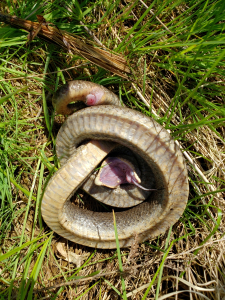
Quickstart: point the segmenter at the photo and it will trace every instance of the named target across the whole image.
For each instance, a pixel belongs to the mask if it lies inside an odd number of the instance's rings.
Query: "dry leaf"
[[[61,258],[69,262],[70,263],[74,263],[78,268],[82,265],[83,261],[84,261],[89,257],[90,253],[86,253],[81,255],[79,255],[73,252],[66,250],[65,249],[65,243],[59,242],[58,241],[56,248],[58,252],[59,253]],[[57,256],[59,257],[58,254]]]
[[[37,35],[45,40],[46,40],[58,45],[69,52],[73,54],[77,54],[83,57],[93,63],[122,77],[126,78],[127,77],[123,72],[127,73],[131,73],[130,69],[124,57],[120,54],[114,53],[110,51],[105,50],[98,47],[92,42],[88,40],[74,35],[65,31],[60,30],[56,27],[48,26],[52,23],[47,23],[43,17],[39,16],[38,17],[39,22],[34,22],[16,17],[0,13],[0,22],[4,22],[14,27],[25,29],[26,31],[30,32],[29,39],[31,40]]]

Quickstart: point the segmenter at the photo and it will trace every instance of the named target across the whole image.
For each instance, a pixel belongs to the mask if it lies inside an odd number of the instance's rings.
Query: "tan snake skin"
[[[134,196],[134,207],[120,212],[116,212],[117,229],[120,243],[120,247],[129,247],[136,238],[141,242],[165,232],[168,228],[176,222],[182,214],[186,205],[189,192],[187,172],[183,156],[167,131],[160,125],[152,119],[136,111],[121,106],[116,95],[101,86],[89,82],[77,81],[72,81],[59,90],[53,100],[57,112],[69,114],[73,111],[67,105],[80,99],[84,101],[86,96],[103,88],[100,105],[88,107],[73,114],[67,119],[60,129],[57,138],[57,154],[60,159],[62,166],[50,180],[44,192],[41,208],[43,218],[49,227],[60,235],[74,242],[97,248],[116,248],[112,211],[101,213],[82,209],[72,204],[69,200],[76,190],[83,185],[86,180],[109,152],[115,148],[115,143],[125,146],[141,157],[150,168],[152,173],[147,175],[147,183],[153,176],[155,180],[154,187],[158,190],[150,193],[146,201],[140,200],[139,205]],[[119,196],[112,195],[112,198],[107,197],[110,205],[118,202]],[[76,149],[85,140],[92,140],[80,148]],[[106,188],[111,195],[112,189]],[[87,188],[93,185],[93,179]],[[103,105],[112,103],[115,105]]]

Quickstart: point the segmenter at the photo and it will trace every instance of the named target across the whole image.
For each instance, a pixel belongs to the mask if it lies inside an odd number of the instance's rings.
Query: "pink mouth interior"
[[[92,106],[100,104],[101,100],[102,97],[104,93],[104,92],[100,90],[102,89],[97,88],[93,89],[91,93],[86,96],[86,99],[85,104],[88,106]]]
[[[103,186],[104,185],[113,188],[115,188],[120,185],[123,184],[128,183],[133,184],[144,190],[156,190],[154,189],[147,189],[141,186],[138,182],[135,176],[134,171],[127,163],[118,158],[114,157],[108,157],[106,161],[107,163],[100,171],[100,178],[99,178]]]

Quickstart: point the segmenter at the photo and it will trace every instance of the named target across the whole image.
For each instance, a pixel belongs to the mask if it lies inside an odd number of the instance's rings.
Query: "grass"
[[[225,68],[224,58],[225,54],[225,4],[224,0],[170,1],[105,1],[45,1],[3,0],[0,4],[0,11],[36,22],[36,15],[43,15],[46,20],[69,32],[84,38],[91,39],[83,24],[108,48],[125,56],[131,71],[126,78],[122,78],[89,62],[77,54],[68,54],[66,50],[36,38],[27,46],[27,32],[0,23],[0,142],[0,195],[1,199],[0,214],[0,299],[118,299],[221,299],[225,298],[224,253],[224,203],[225,181],[224,154],[225,136],[224,128],[225,120],[225,86],[224,82]],[[190,183],[189,202],[180,220],[164,235],[126,250],[96,250],[68,242],[43,227],[39,209],[43,187],[58,167],[55,151],[55,136],[65,117],[59,116],[55,117],[51,102],[52,95],[59,85],[71,79],[90,80],[104,85],[113,90],[127,106],[136,109],[153,118],[171,132],[172,137],[182,146],[187,163]],[[60,256],[57,247],[64,241],[68,254],[72,252],[81,255],[88,254],[90,258],[70,263]]]

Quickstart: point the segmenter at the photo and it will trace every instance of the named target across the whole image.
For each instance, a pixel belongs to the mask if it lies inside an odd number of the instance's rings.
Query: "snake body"
[[[152,119],[136,111],[120,106],[118,99],[113,93],[98,85],[91,83],[79,81],[72,81],[61,88],[54,98],[53,103],[58,113],[72,113],[68,104],[74,101],[90,99],[89,95],[96,95],[100,100],[100,106],[91,106],[72,114],[61,127],[57,136],[57,155],[61,160],[62,166],[49,181],[43,196],[41,209],[43,218],[49,227],[60,235],[74,242],[97,248],[116,248],[115,236],[112,213],[108,212],[101,213],[79,208],[69,201],[72,194],[85,183],[87,179],[108,153],[116,148],[115,143],[125,146],[138,155],[144,160],[151,170],[151,175],[155,180],[154,187],[158,190],[152,192],[144,202],[128,210],[115,213],[120,247],[129,247],[135,240],[141,242],[165,232],[169,227],[177,221],[184,211],[187,202],[189,190],[187,173],[182,154],[169,134],[165,129]],[[111,104],[111,98],[114,105],[104,105],[104,103]],[[77,150],[78,145],[86,143]],[[113,205],[113,198],[109,204]],[[113,192],[109,188],[109,193]]]

